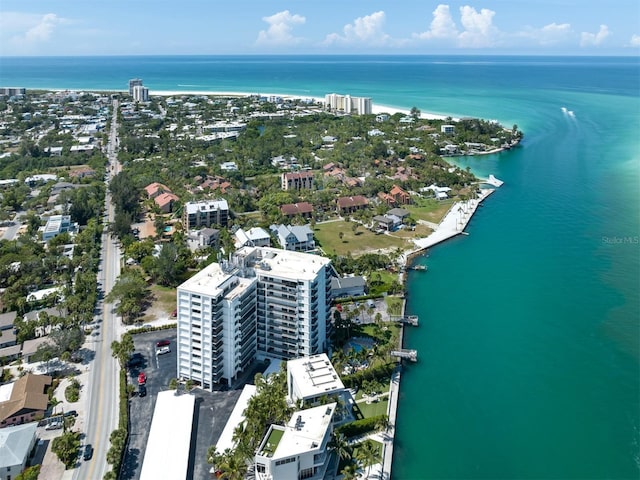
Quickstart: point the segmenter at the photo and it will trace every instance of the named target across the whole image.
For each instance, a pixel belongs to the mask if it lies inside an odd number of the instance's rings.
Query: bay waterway
[[[492,173],[506,183],[479,208],[468,227],[469,236],[461,236],[431,249],[422,261],[429,271],[409,273],[408,313],[420,315],[420,327],[406,330],[405,346],[419,350],[419,362],[404,369],[401,385],[393,479],[636,478],[640,475],[640,299],[640,64],[638,58],[325,56],[275,57],[144,57],[0,58],[0,85],[20,87],[125,90],[129,78],[139,77],[152,90],[234,91],[265,92],[319,97],[332,92],[371,97],[374,103],[462,117],[475,116],[517,126],[526,133],[520,148],[494,155],[456,159],[482,177]]]

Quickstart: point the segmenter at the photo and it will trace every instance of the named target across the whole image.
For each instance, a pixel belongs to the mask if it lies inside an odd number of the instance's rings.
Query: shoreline
[[[279,97],[288,100],[310,100],[314,103],[319,103],[324,104],[324,98],[311,95],[301,95],[286,93],[256,92],[230,91],[200,90],[153,90],[149,89],[149,96],[159,96],[166,97],[188,95],[222,96],[231,97],[247,97],[257,95],[271,97]],[[406,108],[380,104],[375,103],[372,98],[372,114],[376,115],[384,113],[393,114],[400,113],[406,115],[410,115],[410,109]],[[74,89],[52,88],[33,88],[31,90],[59,92],[79,92],[120,93],[125,94],[129,92],[124,89]],[[460,118],[445,114],[421,111],[419,118],[429,120],[445,120],[449,118],[453,121],[459,121]]]

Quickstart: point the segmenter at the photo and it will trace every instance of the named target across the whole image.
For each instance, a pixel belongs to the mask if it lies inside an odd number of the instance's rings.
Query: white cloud
[[[264,17],[261,19],[269,24],[269,28],[259,32],[256,44],[263,45],[289,45],[302,42],[302,38],[292,36],[292,30],[294,26],[303,24],[307,21],[305,17],[297,14],[292,15],[287,9],[268,17]]]
[[[596,33],[582,32],[580,45],[583,47],[588,46],[597,46],[602,44],[604,40],[608,37],[610,33],[608,29],[607,25],[600,25],[600,30]]]
[[[571,25],[567,23],[561,24],[551,23],[539,29],[531,28],[524,30],[519,36],[527,38],[532,40],[540,45],[544,45],[545,46],[557,44],[567,40],[571,37],[572,33]]]
[[[635,47],[640,47],[640,35],[634,34],[633,34],[630,40],[630,46]]]
[[[417,34],[413,34],[415,38],[426,39],[445,39],[457,37],[458,33],[456,25],[452,18],[449,6],[440,3],[433,12],[433,18],[428,31]]]
[[[337,43],[348,44],[385,45],[393,43],[391,37],[382,30],[385,19],[385,15],[384,11],[379,11],[367,16],[356,18],[352,24],[345,25],[343,29],[343,36],[333,32],[326,37],[324,43],[329,44]]]
[[[483,8],[480,12],[476,11],[474,7],[466,6],[460,7],[461,19],[461,23],[465,30],[459,36],[459,41],[461,46],[478,48],[493,46],[495,43],[495,36],[497,33],[497,29],[492,23],[495,12],[491,10]]]
[[[4,32],[12,35],[8,42],[18,47],[28,48],[40,43],[44,43],[50,40],[55,31],[58,26],[71,23],[70,21],[53,13],[48,13],[43,15],[29,14],[18,12],[7,12],[2,14],[2,19],[0,22],[0,29]]]

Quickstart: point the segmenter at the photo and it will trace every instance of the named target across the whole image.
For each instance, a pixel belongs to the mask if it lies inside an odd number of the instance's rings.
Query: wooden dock
[[[403,359],[407,359],[413,362],[417,362],[417,350],[411,349],[402,349],[398,350],[395,350],[390,352],[391,356]]]
[[[419,319],[417,315],[402,316],[390,315],[390,320],[393,321],[411,325],[414,326],[418,326],[419,324]]]

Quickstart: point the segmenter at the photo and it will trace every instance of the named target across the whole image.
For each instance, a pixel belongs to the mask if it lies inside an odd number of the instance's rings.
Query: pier
[[[411,349],[402,349],[398,350],[390,351],[390,355],[398,358],[411,360],[413,362],[417,362],[417,350]]]
[[[419,322],[419,319],[417,315],[401,316],[394,315],[390,315],[390,320],[396,322],[407,324],[414,326],[418,326]]]

